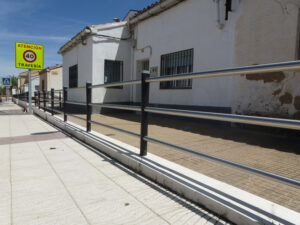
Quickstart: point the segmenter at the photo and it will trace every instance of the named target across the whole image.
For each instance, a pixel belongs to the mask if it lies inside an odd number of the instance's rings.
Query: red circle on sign
[[[31,63],[35,62],[37,57],[36,56],[35,52],[31,51],[32,50],[28,50],[23,53],[23,58],[26,62]]]

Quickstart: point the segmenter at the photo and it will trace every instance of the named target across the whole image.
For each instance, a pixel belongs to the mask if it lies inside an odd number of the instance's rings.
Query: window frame
[[[105,59],[104,61],[104,84],[106,84],[118,82],[122,82],[124,77],[124,61],[122,60],[115,60]],[[109,82],[105,80],[106,77],[109,77],[107,76],[106,75],[108,71],[107,72],[108,67],[107,69],[107,63],[119,63],[120,68],[119,71],[120,72],[119,76],[119,80],[117,81],[111,81],[113,82],[109,81]],[[119,86],[109,87],[106,88],[120,89],[123,89],[123,85]]]
[[[69,67],[69,88],[78,88],[78,64],[76,64],[74,65]],[[74,75],[71,70],[73,69],[76,68],[76,85],[75,84],[74,80],[75,78],[70,76],[74,76]]]
[[[194,62],[194,48],[189,48],[191,49],[187,49],[179,51],[161,55],[160,76],[165,76],[179,74],[189,73],[193,72]],[[160,82],[160,88],[161,90],[178,89],[192,89],[192,78],[187,80],[168,81]],[[168,68],[166,65],[168,60],[170,64],[170,62],[175,64],[175,66]],[[180,82],[185,82],[189,84],[187,85],[180,85]],[[183,72],[179,72],[179,70],[187,70]],[[186,64],[182,63],[187,59]],[[173,57],[172,59],[168,59],[167,57]],[[180,61],[182,64],[184,65],[180,65]],[[187,64],[190,62],[192,64]],[[167,70],[169,69],[170,71]]]

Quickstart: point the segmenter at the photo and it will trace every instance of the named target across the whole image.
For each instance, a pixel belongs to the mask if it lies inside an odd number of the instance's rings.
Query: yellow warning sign
[[[16,54],[15,58],[15,62],[16,68],[31,69],[35,69],[39,70],[43,69],[44,54],[43,53],[44,47],[41,45],[32,44],[26,43],[16,42],[16,47],[15,45],[16,50],[15,54]]]

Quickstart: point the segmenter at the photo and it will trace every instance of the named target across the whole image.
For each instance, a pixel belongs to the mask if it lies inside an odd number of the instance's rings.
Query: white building
[[[52,89],[59,90],[63,88],[62,79],[62,65],[60,64],[58,64],[54,66],[50,66],[44,69],[39,72],[40,79],[39,90],[42,91],[44,90],[49,91]]]
[[[295,60],[299,59],[299,17],[300,0],[162,0],[138,12],[132,11],[125,17],[124,21],[101,25],[87,27],[68,42],[59,51],[63,56],[63,82],[66,87],[84,87],[87,80],[93,84],[140,79],[141,71],[149,68],[153,77],[192,71],[194,72],[234,67]],[[300,118],[300,90],[297,86],[300,80],[299,74],[293,73],[277,72],[279,73],[247,75],[228,77],[197,79],[188,81],[167,82],[150,84],[150,103],[158,105],[166,105],[174,107],[195,108],[211,111],[222,111],[249,114],[265,114]],[[109,102],[140,103],[140,89],[138,85],[119,88],[105,88],[93,90],[93,102]],[[85,101],[85,89],[78,89],[69,91],[70,100]]]
[[[38,76],[34,76],[36,77],[31,77],[31,88],[32,96],[34,96],[34,93],[38,91],[39,91],[40,77]],[[27,92],[28,92],[28,83],[24,84],[24,91]]]

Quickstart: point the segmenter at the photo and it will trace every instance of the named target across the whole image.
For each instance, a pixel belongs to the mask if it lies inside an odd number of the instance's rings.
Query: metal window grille
[[[161,56],[161,76],[178,74],[187,73],[193,72],[193,49],[189,49],[187,50],[181,51],[164,55]],[[192,82],[191,78],[186,80],[181,80],[173,81],[161,82],[160,84],[160,88],[163,89],[191,89],[192,87]]]
[[[76,65],[69,67],[69,88],[74,88],[78,87],[78,66],[76,63]]]
[[[117,61],[109,60],[105,60],[105,64],[104,79],[104,83],[108,83],[119,82],[123,80],[123,61]],[[117,88],[122,88],[122,86],[117,86],[119,87],[114,87]]]

